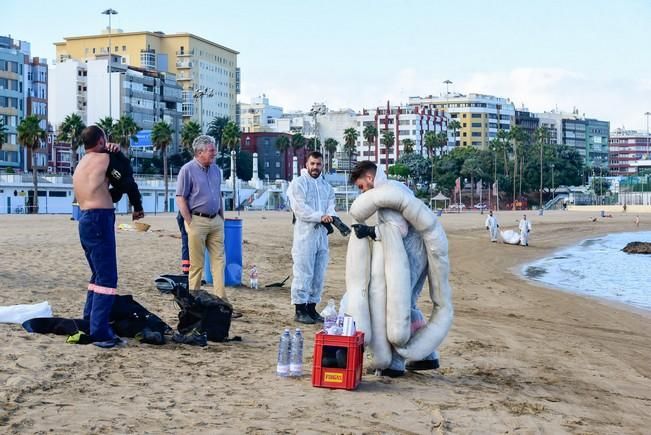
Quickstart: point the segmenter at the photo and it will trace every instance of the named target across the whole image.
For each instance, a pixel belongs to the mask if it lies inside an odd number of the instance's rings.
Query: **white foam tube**
[[[397,350],[403,357],[412,360],[420,360],[437,349],[449,331],[453,317],[453,311],[451,299],[451,288],[448,281],[449,267],[447,239],[443,229],[435,215],[427,208],[423,202],[411,195],[406,194],[402,189],[389,183],[381,187],[369,190],[358,197],[350,208],[350,214],[356,220],[362,222],[367,219],[380,208],[387,208],[399,211],[403,216],[420,234],[424,241],[427,250],[428,262],[428,278],[433,309],[427,325],[417,331],[408,343],[396,344]],[[393,264],[388,256],[385,244],[385,271],[387,279],[405,265],[399,264]],[[387,333],[392,329],[391,321],[388,315],[388,309],[390,305],[387,281]]]
[[[365,333],[365,337],[364,341],[366,346],[370,343],[372,336],[368,293],[371,271],[371,250],[368,238],[360,239],[354,236],[349,238],[346,260],[345,282],[346,284],[347,302],[346,313],[352,316],[356,324],[356,329]]]
[[[371,323],[372,337],[368,347],[372,356],[369,365],[370,369],[384,369],[390,366],[392,358],[391,346],[387,338],[386,311],[387,296],[386,292],[385,269],[385,262],[382,245],[379,241],[372,244],[371,263],[371,277],[369,287],[369,303]]]
[[[379,228],[385,261],[385,269],[386,291],[387,296],[386,309],[387,338],[392,345],[399,346],[406,344],[411,337],[411,315],[410,310],[411,304],[410,265],[399,228],[390,224],[380,224]]]

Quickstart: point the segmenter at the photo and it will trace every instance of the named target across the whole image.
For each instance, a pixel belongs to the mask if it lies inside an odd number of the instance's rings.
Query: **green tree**
[[[441,132],[436,133],[436,144],[439,149],[439,156],[442,156],[446,147],[448,143],[448,137],[447,132],[445,132],[441,131]]]
[[[153,129],[152,128],[151,138],[154,145],[154,149],[160,152],[163,162],[163,172],[165,191],[165,200],[164,211],[169,212],[168,189],[168,172],[167,149],[172,141],[173,131],[171,125],[163,121],[154,124]]]
[[[293,154],[296,155],[297,150],[304,147],[305,145],[306,140],[304,136],[300,133],[294,133],[291,138],[291,146],[293,150]]]
[[[33,213],[38,213],[38,183],[36,157],[36,151],[41,147],[41,142],[46,140],[46,131],[39,126],[40,120],[36,115],[30,115],[22,120],[17,128],[18,138],[18,143],[31,150],[32,162],[32,172],[34,191],[32,210]]]
[[[225,127],[229,122],[229,118],[225,117],[216,117],[209,123],[206,134],[212,136],[215,140],[219,151],[222,158],[221,160],[225,160],[224,157],[225,150],[221,143],[223,131]]]
[[[472,157],[465,160],[462,165],[460,173],[462,175],[470,177],[471,183],[471,200],[470,207],[472,208],[474,205],[474,197],[475,177],[483,177],[483,171],[479,159],[475,157]]]
[[[348,154],[349,158],[349,169],[352,169],[352,162],[353,156],[356,151],[356,142],[359,137],[359,133],[356,129],[351,127],[344,130],[344,151]]]
[[[222,134],[221,143],[230,151],[238,151],[241,138],[241,133],[238,126],[233,122],[229,121],[223,130]]]
[[[193,121],[187,121],[183,126],[181,132],[181,142],[184,148],[185,149],[192,150],[192,145],[194,141],[201,133],[201,126],[197,122]]]
[[[59,133],[57,139],[66,143],[70,143],[71,147],[71,173],[74,173],[78,160],[78,150],[81,144],[81,134],[86,126],[81,118],[78,114],[75,113],[67,115],[62,123],[59,127]]]
[[[408,138],[402,141],[403,149],[404,154],[411,154],[414,152],[414,148],[415,144],[413,140]]]
[[[290,147],[290,141],[289,137],[285,135],[281,135],[276,139],[275,146],[278,151],[284,156],[287,151]]]
[[[136,134],[141,130],[131,116],[125,115],[118,119],[113,129],[113,134],[114,138],[124,151],[127,155],[132,141],[137,143],[138,140]]]
[[[545,145],[549,139],[549,133],[547,129],[543,126],[536,129],[533,134],[534,138],[535,144],[539,149],[539,153],[540,159],[539,158],[540,172],[539,195],[539,205],[542,209],[543,203],[543,197],[542,199],[543,191],[543,160]]]
[[[385,169],[388,173],[389,155],[394,144],[395,138],[393,131],[389,130],[384,130],[382,133],[382,137],[381,141],[385,148]]]
[[[408,168],[409,174],[416,182],[420,183],[427,182],[431,176],[431,167],[432,163],[430,159],[424,157],[419,154],[416,153],[412,154],[405,154],[401,155],[397,163],[405,166]]]
[[[332,160],[333,156],[336,152],[338,147],[338,141],[333,138],[327,138],[324,142],[324,147],[327,153],[328,169],[331,170],[332,168]]]
[[[7,132],[8,130],[2,118],[0,118],[0,151],[5,143],[6,143],[7,139]]]
[[[363,136],[366,141],[368,145],[368,152],[367,159],[371,160],[370,156],[372,155],[372,145],[374,144],[378,134],[377,128],[374,125],[370,124],[364,128],[363,132]]]
[[[113,142],[114,138],[113,139],[113,134],[115,126],[115,122],[112,117],[107,116],[99,120],[96,124],[99,127],[104,131],[106,138],[107,142]]]
[[[516,184],[518,176],[518,150],[522,148],[526,140],[526,134],[521,128],[517,126],[513,126],[509,133],[509,138],[513,144],[513,204],[513,209],[515,212],[516,202]]]
[[[455,148],[457,145],[457,133],[460,128],[461,130],[461,124],[458,120],[454,119],[454,120],[450,121],[447,126],[448,130],[452,130],[453,134],[453,139]]]
[[[433,159],[435,154],[435,150],[437,146],[437,140],[436,133],[432,131],[427,131],[424,135],[423,139],[424,145],[428,152],[428,157]]]
[[[398,177],[401,179],[406,179],[410,174],[409,168],[408,166],[403,164],[398,163],[389,167],[388,174],[394,176]]]

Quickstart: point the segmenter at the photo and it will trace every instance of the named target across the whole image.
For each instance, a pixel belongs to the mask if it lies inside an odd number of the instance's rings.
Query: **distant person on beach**
[[[498,232],[499,224],[496,217],[493,215],[493,211],[491,210],[485,222],[486,229],[489,231],[491,242],[498,242]]]
[[[525,214],[519,224],[520,236],[520,244],[523,246],[529,246],[529,234],[532,229],[531,222],[527,220],[526,214]]]
[[[209,252],[215,294],[227,302],[224,284],[224,217],[221,198],[221,169],[215,164],[216,150],[214,138],[206,135],[196,137],[192,145],[194,158],[183,166],[178,173],[176,193],[176,202],[183,220],[184,227],[187,234],[189,261],[189,290],[200,290],[204,271],[205,249]]]
[[[634,222],[637,228],[638,226],[639,228],[640,220],[639,215],[636,215],[635,220],[634,218]]]
[[[122,340],[117,336],[109,325],[109,319],[118,283],[115,232],[115,217],[113,203],[119,201],[123,193],[127,193],[134,208],[132,219],[136,220],[144,217],[140,193],[132,175],[132,171],[129,161],[121,152],[107,153],[106,138],[102,129],[94,125],[83,129],[81,136],[86,153],[81,159],[75,171],[73,178],[74,193],[80,208],[79,228],[80,240],[92,273],[88,286],[87,296],[83,315],[90,323],[90,335],[95,345],[107,348],[122,344]],[[109,191],[109,182],[112,187]]]
[[[336,213],[335,208],[335,194],[333,188],[322,176],[323,160],[322,153],[313,150],[308,156],[305,168],[301,170],[301,175],[292,180],[287,192],[290,204],[296,220],[294,224],[292,253],[293,265],[293,278],[291,286],[291,302],[295,307],[295,321],[306,324],[313,324],[324,320],[316,310],[316,304],[320,303],[329,257],[329,250],[328,233],[326,227],[318,223],[331,224]]]
[[[626,213],[627,209],[627,205],[625,204],[623,204],[623,212]]]

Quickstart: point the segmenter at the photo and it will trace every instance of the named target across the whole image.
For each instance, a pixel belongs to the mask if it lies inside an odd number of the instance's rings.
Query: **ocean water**
[[[634,233],[616,233],[584,240],[577,245],[557,251],[553,255],[523,266],[522,272],[529,279],[565,290],[626,304],[646,310],[651,310],[651,255],[637,254],[628,254],[621,251],[629,242],[636,241],[651,242],[651,232],[636,232]]]

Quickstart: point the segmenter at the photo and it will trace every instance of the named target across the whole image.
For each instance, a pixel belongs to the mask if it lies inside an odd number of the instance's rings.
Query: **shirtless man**
[[[91,274],[84,311],[84,319],[90,321],[90,336],[96,346],[108,348],[124,343],[113,331],[109,325],[109,319],[116,292],[117,282],[117,266],[115,232],[114,228],[115,220],[113,203],[119,201],[123,193],[127,193],[134,208],[132,216],[133,220],[144,217],[141,199],[137,185],[133,180],[131,169],[128,159],[120,152],[108,153],[105,134],[98,126],[91,126],[84,129],[81,136],[86,152],[76,169],[73,178],[74,192],[80,207],[79,231],[81,243],[91,270]],[[112,188],[108,189],[110,181]]]

